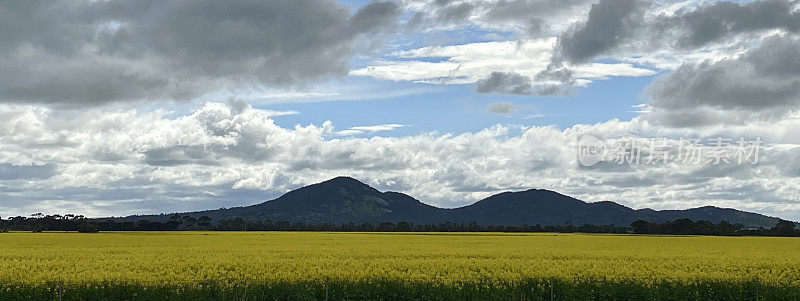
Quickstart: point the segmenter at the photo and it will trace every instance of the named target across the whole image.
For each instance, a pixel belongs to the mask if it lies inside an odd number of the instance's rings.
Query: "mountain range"
[[[404,221],[419,224],[432,224],[450,221],[455,223],[475,221],[484,225],[562,225],[566,224],[581,225],[586,224],[627,226],[637,220],[661,223],[678,219],[705,220],[717,223],[723,220],[749,228],[769,228],[778,223],[779,219],[755,213],[710,206],[681,210],[634,209],[609,201],[589,203],[548,190],[534,189],[524,191],[499,193],[467,206],[449,209],[431,206],[403,193],[395,192],[382,192],[350,177],[337,177],[330,180],[293,190],[273,200],[249,206],[214,210],[178,213],[195,217],[207,216],[214,220],[241,218],[248,221],[265,220],[313,223],[372,223]],[[146,219],[153,221],[164,219],[168,215],[130,216],[123,219],[130,221]]]

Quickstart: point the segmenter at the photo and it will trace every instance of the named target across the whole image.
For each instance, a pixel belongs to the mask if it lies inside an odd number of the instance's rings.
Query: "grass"
[[[147,300],[242,299],[246,300],[279,299],[324,300],[326,288],[330,299],[399,299],[550,300],[551,289],[555,300],[722,300],[777,300],[800,299],[800,238],[553,234],[451,233],[345,233],[323,232],[113,232],[93,234],[65,233],[0,233],[0,300],[27,299],[49,300],[124,299]]]

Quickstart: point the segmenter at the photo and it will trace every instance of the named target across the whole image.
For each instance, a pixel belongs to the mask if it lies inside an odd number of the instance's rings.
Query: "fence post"
[[[755,279],[755,301],[758,301],[759,299],[759,281],[757,276]]]
[[[325,301],[328,301],[329,299],[329,278],[326,277],[325,280]]]
[[[554,299],[554,283],[552,277],[550,280],[550,300],[553,301]]]

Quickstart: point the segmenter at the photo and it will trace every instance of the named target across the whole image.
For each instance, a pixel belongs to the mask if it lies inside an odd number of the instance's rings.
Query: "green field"
[[[462,299],[533,300],[642,299],[683,300],[687,299],[770,300],[800,300],[800,238],[551,234],[449,233],[342,233],[320,232],[119,232],[93,234],[63,233],[0,233],[0,300],[27,298],[49,300],[72,300],[118,298],[142,300],[182,299],[234,299],[238,300],[285,299],[325,300],[358,299]]]

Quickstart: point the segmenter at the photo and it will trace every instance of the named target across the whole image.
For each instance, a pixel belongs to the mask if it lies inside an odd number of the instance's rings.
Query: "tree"
[[[631,223],[631,225],[634,233],[642,234],[646,234],[651,233],[651,224],[648,222],[644,220],[638,220]]]
[[[77,231],[80,233],[95,233],[99,232],[99,230],[96,224],[92,222],[81,222],[77,227]]]
[[[188,215],[184,216],[183,215],[182,221],[184,225],[183,229],[186,230],[192,230],[197,228],[197,219]]]
[[[412,229],[411,225],[407,222],[403,221],[401,221],[397,223],[397,231],[404,232],[410,232]]]
[[[792,235],[796,234],[795,228],[796,224],[793,222],[785,220],[779,220],[777,224],[772,229],[772,231],[776,232],[776,234],[781,235]]]
[[[380,224],[379,222],[378,229],[380,231],[393,231],[395,228],[393,223],[389,222],[381,222]]]
[[[212,227],[211,223],[212,219],[210,217],[206,216],[202,216],[198,218],[198,226],[201,228],[207,229]]]
[[[719,236],[720,235],[735,235],[738,229],[737,226],[733,225],[728,222],[723,220],[722,222],[721,220],[717,227]]]

